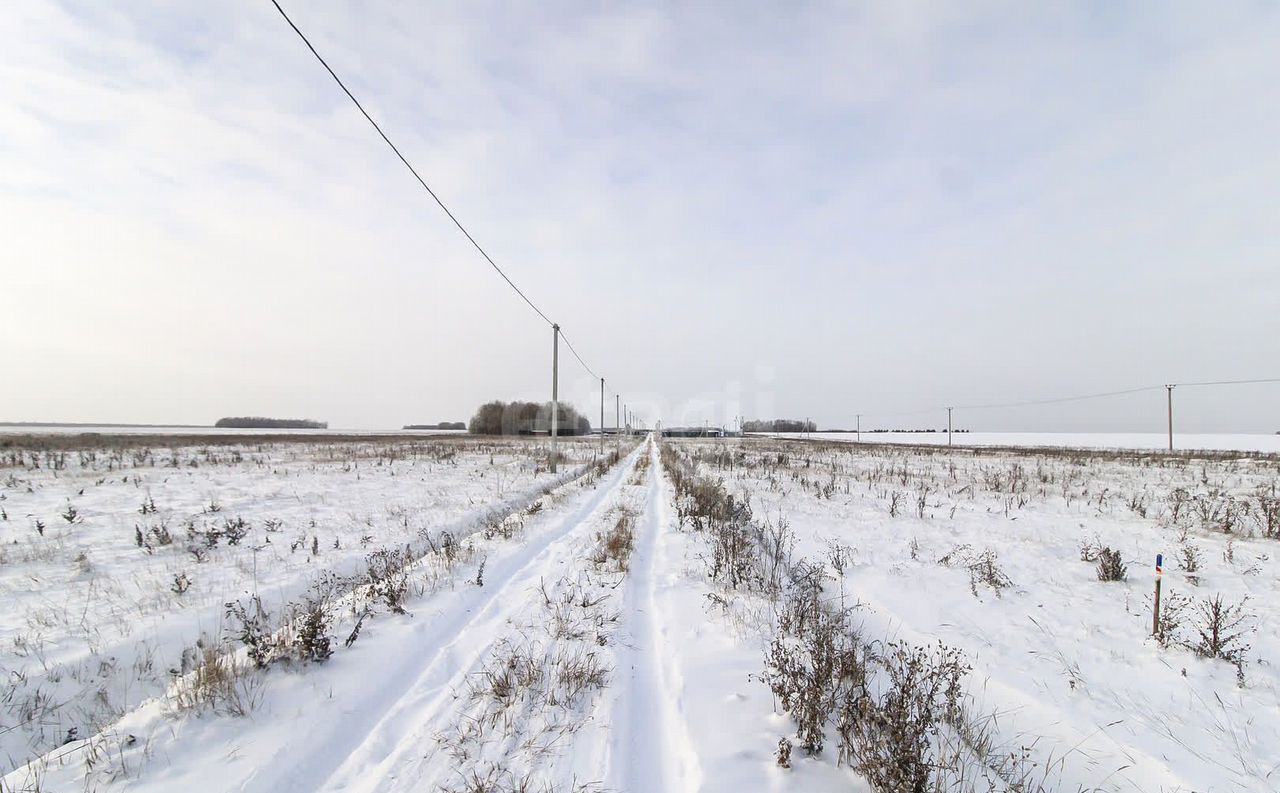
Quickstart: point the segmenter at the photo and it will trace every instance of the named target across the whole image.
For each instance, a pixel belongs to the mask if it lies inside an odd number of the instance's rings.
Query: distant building
[[[550,415],[531,419],[524,419],[516,422],[516,430],[518,435],[550,436],[551,432],[550,421]],[[557,437],[572,436],[580,434],[576,427],[572,426],[572,422],[565,421],[558,424],[557,428]],[[591,434],[589,432],[581,434]]]
[[[663,428],[661,432],[664,437],[710,437],[714,438],[729,437],[740,437],[739,433],[719,427],[672,427]]]

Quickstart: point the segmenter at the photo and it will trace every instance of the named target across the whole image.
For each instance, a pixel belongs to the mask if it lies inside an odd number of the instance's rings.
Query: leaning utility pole
[[[1169,451],[1174,451],[1173,430],[1172,403],[1172,394],[1175,384],[1166,384],[1167,394],[1167,411],[1168,433],[1168,447]]]
[[[558,346],[559,328],[558,324],[553,324],[553,369],[552,392],[552,410],[550,430],[551,443],[550,470],[553,474],[557,472],[557,445],[558,423]]]

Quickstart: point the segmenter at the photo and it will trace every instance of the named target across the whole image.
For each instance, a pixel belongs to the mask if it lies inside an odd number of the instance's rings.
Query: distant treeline
[[[467,430],[467,425],[463,422],[440,422],[436,424],[415,424],[402,426],[404,430]]]
[[[780,419],[772,420],[749,420],[743,422],[742,427],[743,432],[788,432],[792,433],[816,431],[816,424],[811,421]]]
[[[502,435],[543,434],[549,433],[552,413],[551,403],[538,403],[517,401],[511,402],[493,401],[482,405],[471,419],[467,428],[471,434]],[[557,421],[557,435],[585,435],[591,433],[591,424],[587,418],[578,414],[570,405],[560,403]]]
[[[218,428],[244,428],[259,429],[263,428],[282,429],[328,429],[328,423],[305,419],[277,419],[262,417],[225,417],[218,420],[214,426]]]
[[[945,433],[948,431],[944,428],[940,429],[926,428],[921,429],[894,429],[890,430],[882,429],[873,430],[870,432],[891,433]],[[970,432],[970,430],[964,429],[954,429],[952,432],[957,434]]]
[[[882,429],[864,429],[860,432],[869,434],[880,433],[947,433],[946,428],[940,429],[927,428],[921,429]],[[830,433],[854,433],[859,431],[852,429],[833,429],[822,430],[823,432]],[[957,428],[952,431],[957,434],[972,432],[970,430]]]

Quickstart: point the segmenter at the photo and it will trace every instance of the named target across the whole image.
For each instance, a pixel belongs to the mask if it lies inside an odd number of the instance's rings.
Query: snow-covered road
[[[441,781],[429,773],[436,736],[449,729],[457,696],[468,678],[481,673],[486,659],[520,614],[534,604],[529,596],[541,582],[558,579],[577,557],[572,551],[583,545],[619,492],[639,450],[630,459],[527,542],[505,555],[493,554],[485,565],[482,586],[475,586],[417,630],[410,631],[386,651],[387,664],[377,672],[377,688],[353,707],[343,709],[340,718],[324,721],[318,730],[254,769],[238,790],[256,792],[336,790],[364,792],[437,790]],[[305,758],[304,762],[289,762],[289,757]]]
[[[51,756],[7,776],[4,789],[51,789],[60,784],[108,785],[125,780],[133,791],[403,791],[547,789],[594,791],[607,776],[613,789],[692,790],[694,785],[662,782],[688,778],[673,737],[684,730],[669,710],[654,603],[656,555],[667,517],[655,444],[648,440],[600,477],[564,485],[543,499],[543,509],[529,513],[521,531],[512,540],[473,537],[448,586],[407,602],[407,615],[381,615],[365,624],[357,642],[324,663],[249,673],[256,703],[248,719],[196,713],[174,714],[164,698],[149,701],[94,738],[67,745],[84,751]],[[631,533],[624,550],[605,550],[610,533],[623,526]],[[87,766],[82,756],[115,755]]]
[[[650,443],[650,476],[621,619],[625,645],[614,689],[615,702],[606,782],[609,789],[649,793],[698,790],[699,773],[696,755],[691,752],[687,726],[682,711],[683,698],[677,671],[672,666],[669,628],[675,622],[663,597],[670,584],[670,563],[664,536],[670,529],[668,504],[669,492],[664,486],[656,446]]]

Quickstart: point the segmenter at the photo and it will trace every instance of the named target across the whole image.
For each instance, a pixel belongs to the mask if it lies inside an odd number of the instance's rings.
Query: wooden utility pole
[[[553,474],[557,472],[557,446],[558,424],[558,339],[560,330],[558,324],[553,324],[553,371],[552,394],[552,411],[550,428],[551,450],[549,470]]]
[[[1174,451],[1173,430],[1172,403],[1172,392],[1174,388],[1174,384],[1166,384],[1167,394],[1167,415],[1168,437],[1168,451]]]

